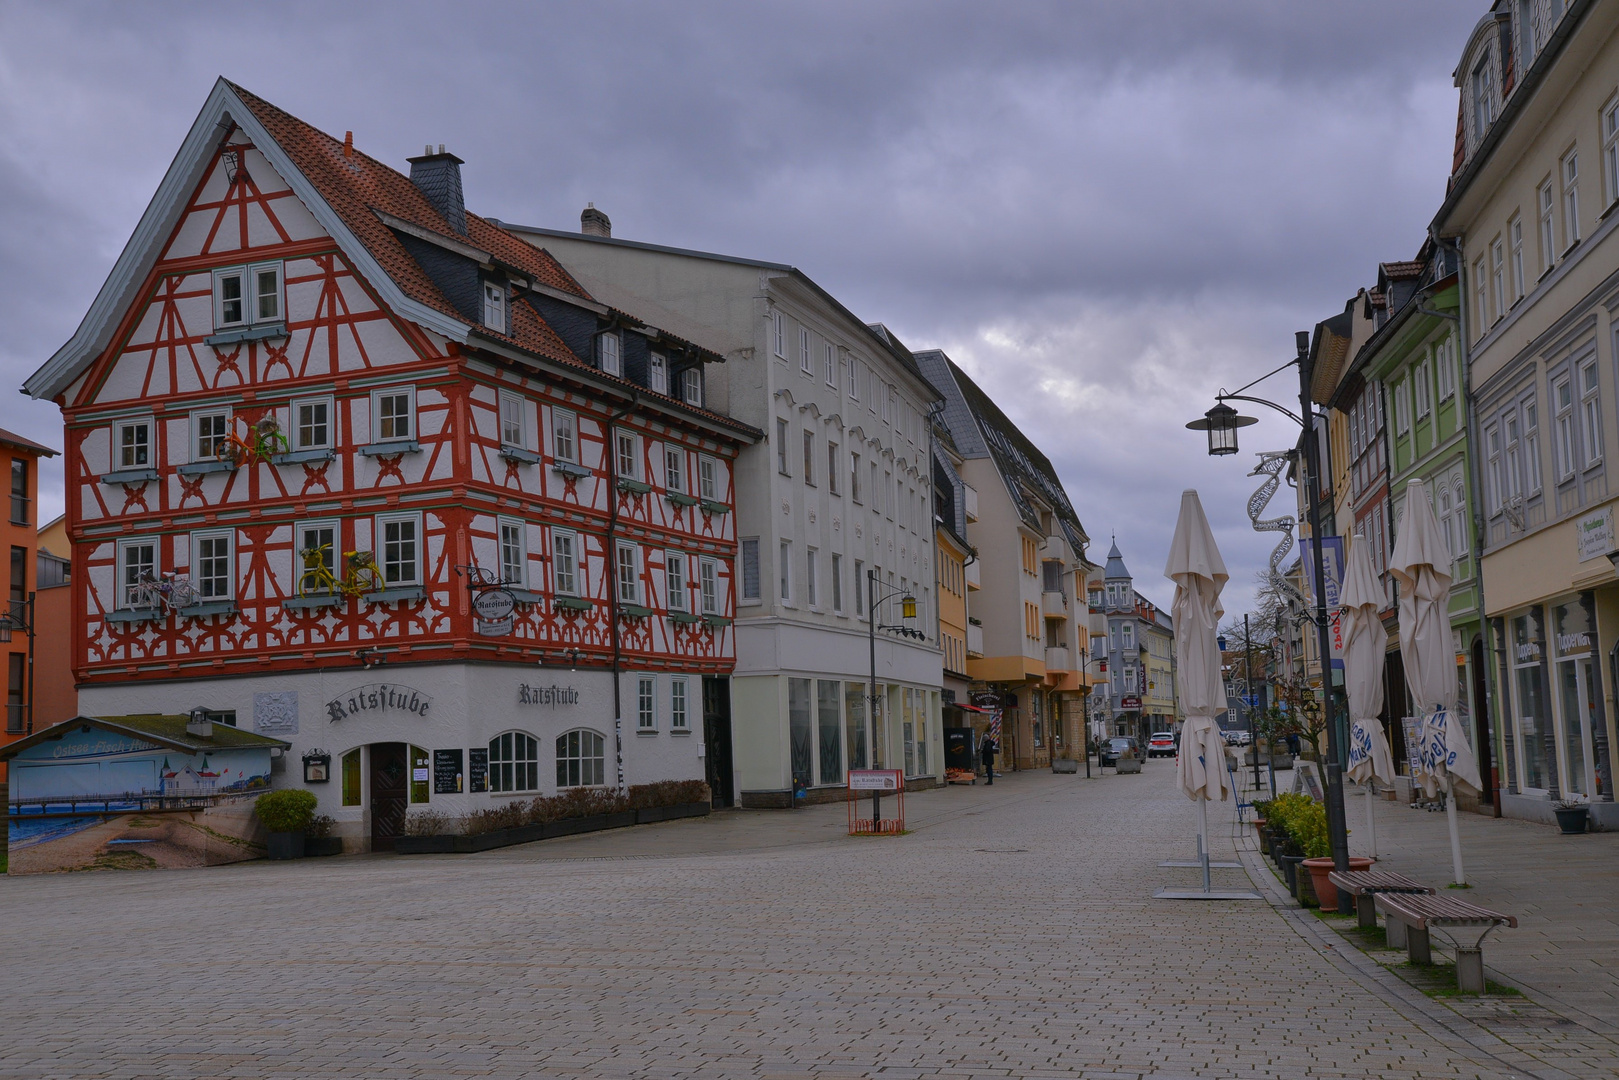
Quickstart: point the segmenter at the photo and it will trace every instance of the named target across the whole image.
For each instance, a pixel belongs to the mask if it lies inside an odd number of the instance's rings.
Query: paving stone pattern
[[[724,815],[463,856],[373,856],[181,871],[86,873],[0,880],[0,983],[8,989],[0,1077],[551,1077],[790,1080],[854,1077],[1045,1078],[1547,1077],[1599,1075],[1572,1061],[1546,1065],[1406,986],[1303,912],[1265,902],[1154,902],[1157,885],[1194,883],[1196,871],[1157,868],[1159,859],[1189,856],[1196,814],[1172,787],[1172,761],[1153,761],[1141,776],[1074,777],[1029,772],[909,798],[909,837],[846,838],[843,806]],[[1228,804],[1212,809],[1216,855],[1232,859],[1247,842]],[[1249,870],[1217,870],[1216,884],[1247,887]]]

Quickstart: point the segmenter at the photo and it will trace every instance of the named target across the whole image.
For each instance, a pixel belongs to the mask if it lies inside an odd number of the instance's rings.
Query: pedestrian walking
[[[984,763],[989,785],[993,785],[995,759],[998,752],[998,744],[993,735],[986,731],[980,746],[980,756]]]

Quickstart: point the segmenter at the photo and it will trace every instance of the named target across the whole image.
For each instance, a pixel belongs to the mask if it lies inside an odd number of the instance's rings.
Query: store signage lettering
[[[346,695],[327,702],[326,706],[330,723],[368,713],[391,711],[403,711],[426,719],[433,699],[414,688],[395,684],[377,683],[360,687]]]
[[[1540,651],[1538,643],[1524,643],[1516,646],[1516,657],[1519,662],[1533,662],[1540,660]]]
[[[556,707],[564,705],[570,706],[579,704],[579,693],[576,688],[555,685],[545,686],[533,686],[524,683],[519,689],[518,704]]]
[[[1558,653],[1563,654],[1578,650],[1590,650],[1590,634],[1584,631],[1571,634],[1558,634],[1557,639]]]
[[[1613,508],[1609,507],[1578,519],[1575,524],[1578,560],[1582,562],[1602,557],[1615,550]]]

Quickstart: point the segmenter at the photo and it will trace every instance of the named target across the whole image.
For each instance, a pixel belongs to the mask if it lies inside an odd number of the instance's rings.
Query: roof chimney
[[[463,160],[445,151],[442,143],[435,153],[431,145],[424,147],[424,155],[407,159],[411,165],[410,178],[431,204],[445,218],[452,230],[464,236],[468,234],[460,170]]]
[[[603,212],[595,208],[592,201],[581,214],[581,230],[582,234],[611,238],[611,225],[609,217]]]

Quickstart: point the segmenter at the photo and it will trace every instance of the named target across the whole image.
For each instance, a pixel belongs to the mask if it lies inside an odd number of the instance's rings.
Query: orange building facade
[[[0,653],[5,654],[6,714],[0,747],[31,732],[38,719],[33,708],[32,688],[37,682],[37,672],[30,669],[42,643],[31,638],[27,628],[37,620],[34,601],[37,588],[38,462],[41,457],[54,457],[57,451],[0,428],[0,454],[4,459],[10,486],[7,512],[0,524],[0,546],[7,558],[7,601],[0,624]]]

